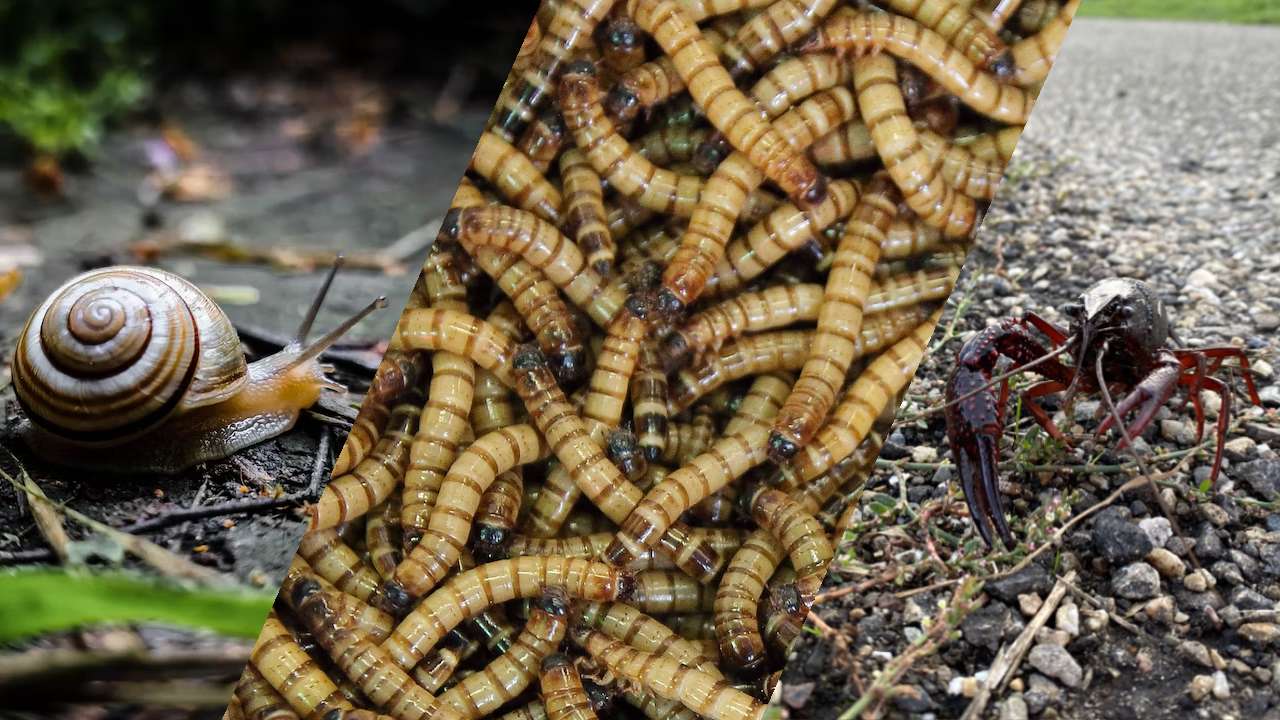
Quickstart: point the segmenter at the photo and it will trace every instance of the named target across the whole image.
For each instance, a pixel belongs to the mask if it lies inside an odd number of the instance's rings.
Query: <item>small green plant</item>
[[[91,154],[99,143],[106,123],[133,108],[146,96],[148,88],[141,72],[142,65],[128,45],[124,24],[100,14],[86,17],[66,26],[36,24],[0,61],[0,123],[25,141],[37,155],[56,158],[72,153]],[[8,15],[0,3],[0,17]]]

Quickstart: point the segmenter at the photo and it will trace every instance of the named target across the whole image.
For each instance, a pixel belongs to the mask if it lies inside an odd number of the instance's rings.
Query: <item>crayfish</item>
[[[1217,419],[1215,452],[1209,482],[1214,482],[1219,474],[1231,407],[1230,385],[1213,376],[1228,358],[1237,358],[1252,403],[1261,404],[1243,349],[1230,346],[1185,348],[1172,331],[1164,305],[1154,290],[1144,282],[1127,278],[1106,278],[1089,287],[1078,300],[1062,308],[1071,321],[1069,331],[1032,312],[1002,321],[971,338],[960,350],[946,389],[946,420],[948,439],[972,520],[987,546],[992,546],[992,524],[1007,548],[1016,545],[1003,511],[998,485],[999,442],[1004,429],[1009,387],[1008,375],[992,379],[1002,357],[1043,378],[1020,392],[1022,405],[1049,435],[1067,445],[1067,439],[1036,399],[1063,392],[1065,405],[1078,393],[1101,393],[1108,413],[1097,429],[1098,437],[1118,429],[1122,449],[1151,423],[1157,412],[1179,387],[1184,388],[1197,416],[1197,443],[1203,436],[1205,417],[1199,395],[1204,390],[1216,393],[1222,400]],[[1128,393],[1113,405],[1112,394]],[[1049,348],[1035,335],[1036,331],[1049,340]],[[1062,360],[1069,353],[1072,363]]]

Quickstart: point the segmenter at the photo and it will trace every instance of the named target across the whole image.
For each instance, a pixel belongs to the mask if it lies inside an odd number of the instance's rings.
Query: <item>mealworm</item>
[[[719,353],[707,355],[699,366],[679,372],[672,382],[671,398],[674,410],[683,410],[692,405],[699,397],[724,384],[755,374],[799,369],[807,359],[813,336],[813,331],[777,331],[744,337],[723,347]]]
[[[838,166],[861,162],[877,157],[876,147],[865,123],[858,118],[847,122],[815,141],[811,149],[811,155],[820,166]]]
[[[522,529],[532,538],[551,538],[558,534],[573,507],[581,496],[582,492],[567,469],[556,461],[548,471],[543,488],[533,505]]]
[[[819,590],[829,564],[833,556],[833,550],[824,530],[814,517],[784,493],[774,489],[760,488],[750,500],[751,515],[760,527],[769,531],[784,549],[796,574],[794,584],[800,605],[791,611],[798,617],[805,616]]]
[[[815,319],[823,296],[823,287],[815,284],[773,286],[759,292],[743,293],[699,313],[663,340],[662,359],[665,370],[672,372],[687,365],[689,361],[707,351],[718,351],[725,342],[746,334],[784,327],[797,322]]]
[[[623,74],[617,81],[605,100],[607,114],[618,123],[629,123],[642,112],[647,112],[656,106],[685,91],[686,85],[669,56],[665,54],[654,60],[643,64]],[[730,21],[713,24],[704,30],[703,37],[711,49],[718,53],[726,39],[738,30],[742,23]],[[699,110],[691,104],[691,111],[700,114]]]
[[[550,448],[535,428],[529,425],[515,425],[497,430],[475,441],[453,461],[444,477],[420,540],[398,566],[388,587],[388,599],[405,601],[418,597],[437,586],[457,562],[463,547],[472,529],[472,524],[483,496],[498,476],[516,467],[541,460],[548,456]],[[393,612],[404,608],[388,607]]]
[[[933,162],[941,165],[941,175],[952,187],[974,199],[991,200],[1003,177],[1007,159],[985,160],[977,157],[962,145],[955,145],[941,136],[931,131],[925,130],[920,133],[920,142],[926,153]]]
[[[838,220],[846,219],[853,211],[861,195],[861,188],[854,182],[841,180],[830,183],[826,202],[818,208],[804,210],[791,203],[782,204],[743,235],[733,239],[728,245],[707,282],[707,290],[716,295],[724,295],[741,287],[758,276],[789,253],[815,237],[825,228]]]
[[[268,615],[250,656],[250,663],[289,704],[298,715],[320,718],[335,710],[351,710],[353,706],[310,656],[298,644],[273,611]]]
[[[586,264],[585,258],[576,244],[566,238],[553,226],[534,215],[511,206],[454,208],[447,214],[441,232],[473,252],[478,248],[489,246],[520,255],[533,267],[540,271],[576,304],[584,309],[601,326],[607,326],[612,317],[608,308],[593,302],[604,285],[603,279]]]
[[[596,365],[589,382],[589,390],[582,409],[582,418],[592,430],[593,436],[599,434],[593,427],[593,423],[598,423],[601,428],[612,429],[619,426],[628,394],[628,389],[639,359],[640,347],[648,332],[648,324],[636,315],[635,308],[645,313],[637,296],[633,296],[626,309],[619,313],[606,329],[606,336],[600,351],[596,353]]]
[[[559,98],[564,117],[577,145],[587,157],[592,165],[611,186],[643,207],[656,212],[686,217],[692,212],[702,188],[702,180],[697,177],[678,174],[655,165],[638,153],[617,131],[601,105],[595,68],[588,62],[575,62],[567,68],[560,81]]]
[[[365,532],[365,543],[369,558],[369,563],[382,579],[389,578],[400,561],[401,535],[399,526],[400,510],[400,497],[393,492],[382,505],[373,509],[366,517]]]
[[[646,476],[648,464],[635,437],[629,430],[616,429],[609,432],[603,444],[610,460],[627,479],[633,483]]]
[[[491,129],[495,134],[508,142],[512,142],[532,120],[536,112],[554,92],[553,84],[563,64],[572,52],[590,39],[595,27],[611,10],[615,0],[565,0],[548,23],[527,69],[517,77],[510,77],[500,96]]]
[[[501,715],[499,720],[550,720],[543,704],[540,700],[534,700],[517,709]]]
[[[825,419],[848,370],[860,348],[862,316],[880,246],[890,222],[897,212],[897,193],[884,175],[876,175],[847,226],[828,276],[813,342],[799,378],[779,412],[769,439],[769,456],[777,462],[787,459],[811,439]]]
[[[349,627],[362,633],[377,642],[385,639],[390,632],[393,622],[392,617],[377,608],[353,596],[340,591],[318,574],[299,556],[295,555],[281,584],[282,597],[287,598],[292,589],[303,583],[317,584],[321,589],[331,593],[333,597],[329,603],[336,617]],[[379,597],[376,592],[371,595],[371,602],[376,602]]]
[[[634,413],[634,424],[637,434],[637,441],[648,462],[655,462],[662,456],[665,449],[668,427],[668,397],[667,374],[654,341],[646,341],[641,344],[638,368],[631,383],[631,400]]]
[[[694,667],[718,679],[722,676],[714,661],[704,656],[700,645],[681,637],[661,622],[629,605],[620,603],[594,603],[583,606],[577,613],[579,621],[585,625],[639,650],[674,659],[682,664]]]
[[[784,556],[783,547],[765,530],[761,529],[751,533],[730,560],[715,597],[714,606],[714,628],[722,659],[731,663],[737,672],[748,675],[756,674],[766,658],[764,642],[759,630],[759,599],[768,579],[781,563]]]
[[[514,599],[535,597],[551,587],[561,588],[572,598],[590,601],[627,601],[632,597],[636,584],[634,576],[607,564],[579,559],[547,557],[522,557],[486,564],[454,575],[443,585],[425,598],[402,620],[382,646],[400,668],[412,668],[448,632],[464,620],[475,617],[488,608]]]
[[[1016,14],[1020,30],[1028,34],[1039,32],[1059,14],[1062,3],[1058,0],[1024,0]]]
[[[459,665],[480,649],[480,644],[455,628],[446,635],[432,652],[427,655],[413,670],[413,678],[428,692],[435,694],[452,678]]]
[[[476,510],[473,533],[476,556],[484,560],[497,558],[515,530],[523,496],[523,474],[517,469],[499,474],[482,495]]]
[[[578,672],[573,663],[566,655],[556,653],[546,657],[542,663],[540,679],[540,694],[549,720],[596,720],[597,716],[587,695]]]
[[[506,386],[514,386],[511,363],[516,346],[505,334],[486,322],[466,313],[430,308],[406,311],[401,317],[393,337],[401,346],[419,350],[444,351],[470,359],[478,366],[490,371]]]
[[[833,52],[809,54],[788,58],[777,64],[766,73],[751,87],[750,93],[769,117],[777,117],[797,103],[819,91],[839,86],[849,85],[852,81],[852,63]]]
[[[746,198],[764,179],[750,152],[735,152],[717,166],[700,197],[680,246],[663,275],[664,294],[660,302],[666,310],[671,311],[688,305],[700,295],[723,256]],[[768,128],[782,135],[792,151],[800,152],[830,128],[852,117],[855,111],[854,99],[848,91],[841,88],[823,92],[789,111]],[[840,198],[833,198],[826,180],[820,176],[821,193],[797,204],[797,209],[806,208],[814,214],[815,225],[823,227],[833,221],[838,212]]]
[[[927,253],[940,245],[942,241],[941,233],[914,217],[899,216],[892,222],[881,247],[881,259],[886,260],[906,259]]]
[[[943,300],[949,296],[959,275],[959,268],[953,265],[947,267],[909,272],[884,278],[873,284],[863,309],[869,313],[879,313],[938,300]]]
[[[806,207],[820,203],[826,197],[826,181],[804,154],[792,148],[781,133],[764,119],[753,101],[735,87],[732,79],[699,29],[675,0],[626,0],[627,11],[654,39],[670,57],[693,98],[709,120],[735,148],[743,153],[794,201]]]
[[[767,707],[721,680],[669,658],[639,651],[611,638],[599,631],[588,630],[581,633],[575,632],[575,638],[590,654],[603,662],[615,673],[639,683],[660,697],[680,702],[694,711],[713,720],[762,720]]]
[[[642,157],[659,166],[665,167],[675,163],[689,162],[693,158],[695,150],[708,138],[709,131],[704,128],[693,128],[687,125],[662,126],[634,140],[635,151]]]
[[[857,378],[846,393],[843,401],[835,408],[829,421],[818,434],[792,461],[791,468],[801,482],[805,482],[828,470],[837,462],[850,454],[862,441],[883,409],[912,378],[926,348],[941,311],[939,310],[912,332],[876,357]]]
[[[566,633],[569,609],[567,597],[554,589],[549,589],[532,610],[525,627],[511,647],[482,671],[466,677],[463,681],[440,696],[440,703],[451,705],[467,718],[481,718],[520,695],[539,674],[543,659],[557,650]]]
[[[404,476],[401,509],[401,528],[404,542],[410,545],[417,542],[423,531],[438,494],[443,477],[457,455],[459,444],[468,428],[476,377],[476,365],[464,356],[448,352],[438,352],[432,355],[432,375],[426,404],[422,409],[421,420],[410,450],[409,465]],[[440,252],[436,246],[423,270],[430,308],[464,313],[467,309],[466,290],[459,280],[453,260],[458,252]]]
[[[1051,70],[1057,54],[1065,38],[1081,0],[1070,0],[1064,4],[1056,15],[1035,34],[1018,41],[1010,49],[1014,67],[1014,82],[1022,86],[1029,86],[1043,81]]]
[[[515,147],[539,172],[544,174],[548,172],[564,146],[567,136],[567,129],[564,124],[563,118],[556,109],[548,108],[539,113],[537,117],[526,129],[520,137]]]
[[[316,503],[307,508],[309,519],[309,530],[322,530],[361,516],[387,499],[403,477],[412,440],[410,429],[417,421],[421,413],[421,393],[410,395],[408,401],[394,407],[382,437],[371,453],[349,473],[334,479],[325,487]]]
[[[835,6],[837,0],[780,0],[771,4],[761,13],[746,23],[731,40],[726,43],[722,51],[730,74],[738,78],[748,74],[764,62],[775,56],[793,43],[810,33],[814,28]]]
[[[299,716],[251,663],[245,667],[234,689],[234,697],[239,703],[243,717],[249,720],[296,720]]]
[[[997,76],[1004,77],[1011,72],[1009,50],[994,31],[981,19],[961,5],[950,0],[886,0],[886,5],[899,14],[909,17],[935,32],[980,68],[992,70]]]
[[[765,374],[755,380],[733,423],[726,428],[724,437],[716,441],[708,450],[668,476],[649,491],[622,524],[615,541],[603,556],[612,563],[625,565],[642,552],[643,548],[652,547],[671,524],[696,503],[732,482],[765,459],[769,428],[787,389],[786,379]]]
[[[573,237],[586,254],[587,263],[602,277],[608,278],[612,273],[616,249],[614,240],[607,227],[601,179],[583,152],[575,148],[564,153],[560,158],[560,169],[564,192],[564,231]]]
[[[973,110],[994,120],[1010,124],[1025,124],[1034,100],[1032,96],[1021,88],[1002,83],[991,73],[984,71],[963,55],[956,52],[946,40],[937,33],[910,19],[888,13],[862,13],[850,11],[839,11],[831,15],[813,35],[798,47],[801,52],[839,50],[861,54],[880,49],[904,60],[919,69]],[[855,80],[861,74],[855,66]],[[896,71],[893,84],[897,86]]]
[[[584,423],[565,400],[546,367],[545,360],[533,349],[521,351],[517,363],[522,373],[516,388],[534,422],[583,493],[613,522],[621,524],[644,496],[607,458],[599,446],[592,439]],[[673,559],[681,569],[698,578],[714,578],[721,560],[705,542],[693,542],[686,527],[674,525],[663,547],[671,550]]]
[[[714,419],[709,412],[696,412],[688,423],[677,423],[669,426],[666,447],[661,460],[674,466],[684,466],[695,457],[703,453],[710,445],[716,429]]]
[[[635,574],[635,591],[627,603],[633,607],[648,614],[669,614],[711,611],[714,599],[715,585],[704,584],[682,572],[662,570],[646,570]]]
[[[681,5],[692,21],[699,22],[712,17],[734,14],[755,9],[766,7],[775,0],[680,0]]]
[[[312,582],[302,582],[289,591],[289,601],[309,630],[345,675],[356,683],[367,698],[377,707],[398,718],[409,718],[413,720],[462,720],[465,716],[435,698],[393,662],[382,648],[340,622],[331,604],[334,595]]]
[[[396,398],[408,389],[416,386],[425,369],[425,360],[418,354],[389,349],[384,354],[347,437],[332,470],[331,477],[338,477],[347,473],[364,459],[380,437],[390,415],[390,407]]]
[[[497,191],[514,205],[534,213],[551,223],[558,225],[561,221],[561,208],[564,202],[560,192],[543,176],[526,155],[492,132],[486,132],[481,135],[471,160],[471,169],[490,182]]]
[[[304,533],[296,553],[319,575],[345,593],[366,601],[381,582],[377,573],[362,561],[359,555],[344,543],[335,528]]]

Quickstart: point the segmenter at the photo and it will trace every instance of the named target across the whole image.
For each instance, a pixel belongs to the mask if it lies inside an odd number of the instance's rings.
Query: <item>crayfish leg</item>
[[[1138,413],[1133,422],[1126,425],[1127,437],[1123,437],[1117,447],[1123,448],[1128,445],[1128,438],[1139,436],[1153,420],[1158,410],[1169,398],[1177,387],[1182,369],[1176,364],[1160,365],[1136,386],[1115,408],[1115,413],[1109,413],[1097,430],[1097,436],[1103,435],[1113,427],[1117,418],[1123,419],[1136,409]]]

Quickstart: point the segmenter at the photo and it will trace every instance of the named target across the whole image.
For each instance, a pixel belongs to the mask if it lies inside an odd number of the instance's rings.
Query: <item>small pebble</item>
[[[1053,678],[1072,688],[1078,687],[1083,680],[1083,671],[1080,666],[1067,650],[1059,645],[1045,644],[1039,644],[1032,648],[1027,657],[1028,662],[1035,668],[1046,676]]]
[[[1215,698],[1219,700],[1227,700],[1230,696],[1230,687],[1226,675],[1221,671],[1216,671],[1212,677],[1212,693]]]
[[[1170,551],[1162,547],[1158,547],[1146,556],[1146,562],[1153,566],[1162,576],[1172,579],[1180,579],[1185,575],[1186,571],[1185,563],[1178,557]]]
[[[1196,675],[1192,679],[1188,686],[1187,692],[1189,696],[1193,701],[1198,702],[1202,701],[1212,692],[1214,684],[1214,679],[1208,675]]]
[[[1170,521],[1163,517],[1154,517],[1141,520],[1138,525],[1146,534],[1155,548],[1163,548],[1168,540],[1172,537],[1173,533]]]
[[[1078,636],[1080,632],[1080,616],[1078,607],[1072,603],[1064,603],[1055,611],[1055,623],[1057,628],[1073,638]]]
[[[1010,695],[1001,705],[999,716],[999,720],[1027,720],[1029,716],[1029,710],[1026,702],[1020,694],[1015,693]]]
[[[1028,617],[1034,616],[1038,612],[1044,602],[1037,593],[1026,593],[1018,595],[1019,608],[1024,615]]]
[[[1152,566],[1142,562],[1136,562],[1122,568],[1114,573],[1112,577],[1112,590],[1121,597],[1133,600],[1140,600],[1154,597],[1160,590],[1160,575]]]
[[[1180,653],[1194,662],[1204,667],[1213,668],[1214,664],[1208,648],[1201,642],[1188,640],[1181,643],[1178,648]]]
[[[1280,627],[1273,623],[1261,622],[1242,623],[1237,629],[1241,636],[1257,647],[1264,648],[1275,643],[1280,637]]]

